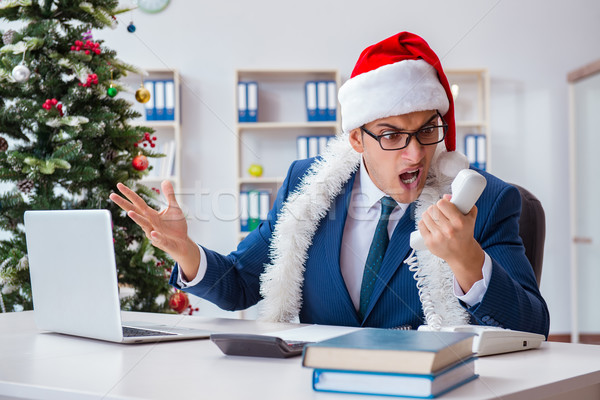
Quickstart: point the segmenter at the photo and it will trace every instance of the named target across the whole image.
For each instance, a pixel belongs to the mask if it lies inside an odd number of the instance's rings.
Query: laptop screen
[[[46,211],[27,211],[24,216],[27,246],[36,324],[40,329],[69,334],[116,341],[122,337],[120,308],[112,231],[111,216],[108,210],[48,210]]]

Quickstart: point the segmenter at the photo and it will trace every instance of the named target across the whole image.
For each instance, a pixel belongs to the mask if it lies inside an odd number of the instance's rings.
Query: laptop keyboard
[[[139,337],[158,336],[162,336],[177,335],[174,333],[167,332],[159,331],[144,329],[123,326],[123,337]]]

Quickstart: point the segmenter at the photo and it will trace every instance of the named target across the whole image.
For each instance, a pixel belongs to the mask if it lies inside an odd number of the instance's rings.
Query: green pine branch
[[[156,193],[138,182],[149,172],[133,169],[132,159],[140,153],[150,157],[160,156],[154,150],[136,147],[146,132],[154,133],[152,129],[131,124],[140,115],[127,100],[106,95],[110,86],[120,91],[132,90],[118,80],[131,73],[141,73],[139,68],[119,59],[116,53],[100,41],[85,42],[81,34],[115,24],[114,15],[122,12],[116,0],[101,1],[53,0],[1,0],[0,5],[0,21],[22,21],[21,28],[13,33],[11,43],[0,43],[0,181],[9,184],[10,189],[0,193],[0,229],[9,233],[9,239],[0,241],[0,292],[7,310],[31,309],[32,305],[22,214],[27,210],[46,209],[108,209],[113,216],[115,247],[120,282],[134,288],[134,295],[123,300],[124,309],[167,312],[170,289],[165,274],[174,263],[164,252],[151,246],[141,229],[107,198],[119,181],[135,188],[139,195],[150,204],[155,204]],[[30,69],[29,79],[19,83],[11,73],[19,63]]]

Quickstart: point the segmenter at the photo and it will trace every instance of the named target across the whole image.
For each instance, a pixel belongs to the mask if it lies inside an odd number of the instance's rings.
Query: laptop
[[[44,211],[26,211],[24,215],[26,238],[35,320],[37,327],[42,330],[120,343],[135,343],[168,341],[186,339],[208,339],[213,332],[206,330],[171,327],[165,325],[151,326],[146,323],[142,325],[122,324],[112,230],[111,215],[108,210],[48,210]]]

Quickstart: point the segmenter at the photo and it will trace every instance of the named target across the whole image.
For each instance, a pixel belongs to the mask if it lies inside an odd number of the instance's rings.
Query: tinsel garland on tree
[[[9,239],[0,241],[0,312],[33,308],[32,304],[23,219],[25,210],[46,209],[108,209],[112,213],[119,283],[134,289],[133,295],[123,299],[123,309],[154,312],[169,310],[168,303],[170,290],[166,277],[173,263],[165,253],[151,245],[140,228],[109,200],[109,194],[116,190],[116,182],[122,182],[135,189],[148,203],[153,204],[155,192],[138,182],[149,171],[134,168],[133,161],[136,156],[155,157],[157,153],[137,145],[151,129],[133,125],[131,121],[140,116],[127,101],[113,94],[128,89],[119,83],[119,78],[129,73],[140,73],[136,68],[117,59],[115,52],[89,37],[91,30],[114,26],[117,14],[127,11],[118,9],[118,0],[92,0],[86,1],[60,0],[2,0],[0,4],[0,21],[16,21],[20,28],[1,31],[0,66],[0,180],[7,189],[0,191],[0,230],[8,232]],[[78,278],[77,271],[73,271],[73,285],[93,285]]]

